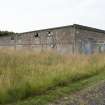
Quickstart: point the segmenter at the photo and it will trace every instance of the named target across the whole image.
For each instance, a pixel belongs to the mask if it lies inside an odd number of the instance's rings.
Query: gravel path
[[[94,86],[87,89],[81,91],[77,93],[76,93],[73,95],[68,96],[54,102],[55,103],[48,104],[51,105],[105,105],[105,81],[102,82]]]

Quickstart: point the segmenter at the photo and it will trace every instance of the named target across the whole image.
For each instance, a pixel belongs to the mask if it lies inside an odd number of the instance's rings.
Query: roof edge
[[[91,31],[102,33],[105,33],[105,30],[103,30],[96,28],[86,26],[77,24],[72,24],[74,25],[69,25],[65,26],[57,27],[50,28],[37,30],[25,32],[19,33],[17,34],[22,34],[36,32],[45,31],[49,30],[47,31],[51,30],[64,28],[73,27],[77,29],[81,29]]]
[[[73,26],[77,29],[81,29],[91,31],[102,33],[105,33],[105,30],[103,30],[96,28],[86,26],[77,24],[73,24]]]
[[[73,27],[75,25],[68,25],[66,26],[54,27],[50,28],[42,29],[31,31],[19,33],[17,34],[23,34],[28,33],[37,32],[49,30],[59,29],[64,28]]]

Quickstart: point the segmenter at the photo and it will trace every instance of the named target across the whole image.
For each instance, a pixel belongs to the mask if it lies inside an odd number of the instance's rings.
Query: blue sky
[[[46,28],[61,26],[74,24],[74,23],[98,28],[103,29],[105,30],[105,1],[103,0],[0,0],[0,30],[6,30],[18,32],[24,32],[29,31]]]

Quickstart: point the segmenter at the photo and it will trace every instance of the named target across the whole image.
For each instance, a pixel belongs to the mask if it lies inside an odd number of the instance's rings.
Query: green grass
[[[33,96],[23,100],[21,100],[17,102],[9,104],[7,105],[47,105],[47,104],[52,102],[62,97],[67,97],[67,96],[72,94],[75,93],[75,92],[85,88],[87,88],[91,86],[93,87],[95,85],[104,80],[105,82],[105,72],[98,74],[91,77],[87,78],[77,81],[73,82],[72,84],[68,84],[65,86],[60,87],[60,86],[55,88],[55,89],[47,91],[45,94],[37,96]]]
[[[76,56],[72,55],[61,55],[50,52],[49,53],[43,52],[44,53],[27,52],[19,51],[15,52],[11,51],[0,51],[0,103],[2,104],[14,102],[18,101],[17,104],[15,105],[23,105],[28,104],[26,105],[34,105],[32,104],[31,103],[34,103],[36,105],[42,105],[46,104],[46,103],[64,95],[71,91],[75,91],[80,89],[84,84],[88,84],[88,81],[84,82],[81,80],[85,80],[85,79],[105,72],[105,55],[103,54],[99,55],[93,55],[89,56],[81,55]],[[29,97],[33,97],[35,98],[31,99],[30,104],[26,101],[22,102],[24,103],[19,102],[19,101],[24,100]]]

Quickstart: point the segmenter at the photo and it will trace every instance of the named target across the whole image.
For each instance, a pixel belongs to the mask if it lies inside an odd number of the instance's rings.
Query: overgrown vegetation
[[[0,31],[0,36],[4,36],[16,34],[14,32],[4,31]]]
[[[105,71],[105,55],[101,54],[102,55],[86,55],[88,56],[82,55],[75,56],[73,55],[61,55],[49,52],[50,53],[44,53],[46,52],[40,53],[31,52],[15,51],[17,52],[11,51],[0,51],[0,103],[5,104],[3,103],[7,103],[18,100],[23,99],[30,96],[34,95],[35,96],[42,94],[44,94],[46,91],[51,90],[58,86],[64,86],[68,84],[71,84],[76,81],[92,76]]]

